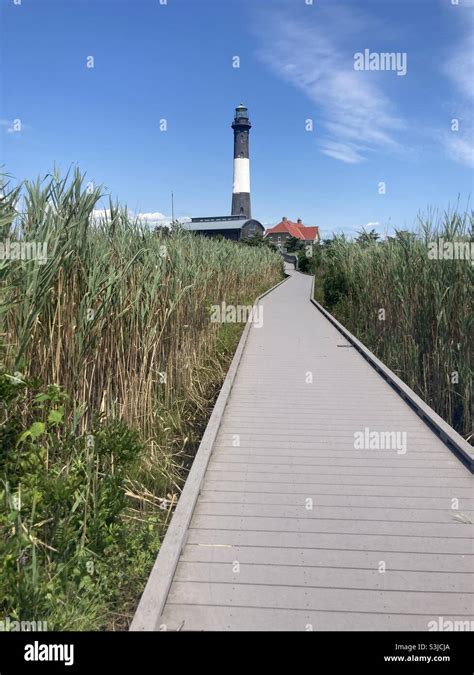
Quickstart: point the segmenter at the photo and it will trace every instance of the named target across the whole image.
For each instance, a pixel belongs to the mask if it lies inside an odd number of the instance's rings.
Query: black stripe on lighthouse
[[[232,215],[239,215],[250,220],[251,214],[250,189],[249,135],[251,125],[248,115],[248,110],[245,106],[241,105],[235,109],[235,116],[232,125],[234,132],[234,156],[233,179],[232,210]]]

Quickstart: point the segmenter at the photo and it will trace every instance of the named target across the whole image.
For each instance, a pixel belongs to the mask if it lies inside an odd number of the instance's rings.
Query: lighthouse
[[[193,217],[190,222],[185,224],[185,228],[200,235],[209,237],[218,236],[237,241],[252,238],[257,235],[263,237],[265,229],[262,223],[251,217],[250,187],[249,150],[249,132],[251,125],[248,115],[248,109],[240,104],[236,109],[232,127],[234,131],[234,163],[232,205],[231,215],[219,216]]]
[[[232,125],[234,132],[234,155],[233,178],[232,205],[231,215],[243,218],[250,219],[251,215],[250,190],[250,172],[249,149],[249,133],[251,125],[248,115],[248,109],[242,104],[235,109],[235,116]]]

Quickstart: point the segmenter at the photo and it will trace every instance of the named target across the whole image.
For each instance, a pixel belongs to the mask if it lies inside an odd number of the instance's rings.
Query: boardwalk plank
[[[313,507],[357,507],[364,510],[376,508],[383,508],[391,513],[399,509],[410,510],[411,514],[418,513],[442,511],[454,517],[461,512],[465,513],[474,508],[474,497],[461,499],[457,510],[452,510],[451,499],[439,497],[414,496],[410,497],[404,496],[371,496],[364,494],[324,494],[320,492],[313,502]],[[212,503],[245,505],[249,504],[278,506],[285,505],[302,507],[306,505],[306,497],[296,493],[284,494],[280,493],[244,492],[236,494],[232,492],[217,490],[203,490],[199,501],[200,505]]]
[[[384,496],[401,496],[438,497],[451,500],[453,499],[472,498],[473,494],[471,487],[467,486],[461,488],[419,485],[395,485],[386,481],[382,483],[378,480],[374,484],[346,483],[334,479],[318,483],[298,482],[295,486],[295,482],[268,483],[263,479],[254,482],[218,479],[207,477],[203,485],[203,489],[218,489],[223,491],[236,492],[277,493],[301,494],[312,497],[316,494],[362,494]]]
[[[367,485],[374,484],[382,486],[393,486],[446,487],[454,490],[458,488],[471,490],[472,481],[469,477],[462,475],[446,476],[443,471],[434,476],[399,475],[398,473],[388,473],[383,476],[374,475],[369,472],[357,474],[341,473],[334,468],[332,472],[314,476],[303,473],[296,474],[284,473],[271,473],[251,471],[232,472],[226,471],[220,471],[210,468],[206,471],[208,478],[212,480],[221,480],[225,477],[228,482],[232,481],[249,483],[262,481],[262,475],[268,484],[295,483],[303,482],[309,485],[316,485],[322,483],[328,483],[336,481],[340,485]]]
[[[472,596],[461,593],[444,593],[373,590],[354,590],[350,588],[315,588],[286,585],[277,586],[237,583],[204,583],[175,581],[170,592],[168,602],[204,604],[223,606],[266,607],[273,608],[387,613],[418,614],[422,605],[425,614],[435,617],[456,613],[469,618],[474,610]]]
[[[348,463],[344,465],[326,464],[315,466],[309,464],[292,462],[287,464],[268,462],[264,463],[250,462],[219,462],[214,459],[210,464],[208,471],[215,471],[224,472],[230,475],[234,473],[248,472],[281,475],[292,475],[323,476],[329,474],[334,474],[335,466],[341,466],[338,475],[403,476],[430,476],[439,477],[441,473],[446,477],[455,477],[459,475],[457,467],[452,465],[444,468],[440,473],[439,467],[413,466],[403,466],[402,462],[395,466],[389,463],[379,466],[364,463],[360,464]]]
[[[371,570],[346,568],[324,568],[284,565],[269,565],[265,563],[246,564],[237,559],[227,562],[200,562],[181,561],[174,576],[177,581],[192,582],[224,583],[281,586],[289,583],[293,586],[316,588],[340,588],[401,591],[464,593],[469,589],[468,595],[474,594],[474,574],[449,574],[414,571],[393,571],[389,574],[380,572],[375,568]],[[236,569],[236,562],[240,565]]]
[[[327,519],[332,520],[365,521],[396,521],[409,522],[458,524],[461,531],[467,526],[454,517],[456,513],[449,509],[409,508],[397,508],[389,507],[385,504],[378,506],[365,506],[359,507],[349,506],[323,505],[310,503],[311,508],[306,507],[305,500],[301,499],[299,504],[293,505],[277,503],[263,504],[245,500],[228,502],[208,502],[203,495],[195,511],[195,515],[204,516],[208,515],[226,517],[247,517],[270,518],[279,521],[284,518],[318,521]],[[463,510],[462,513],[474,520],[474,511]],[[472,534],[472,524],[468,531]]]
[[[213,515],[195,513],[189,529],[197,529],[253,531],[268,532],[322,534],[377,535],[383,535],[391,537],[418,537],[422,538],[457,539],[470,542],[472,538],[472,526],[455,521],[443,523],[435,522],[414,522],[394,520],[390,521],[385,520],[338,519],[274,517],[251,515],[253,516]]]
[[[316,567],[364,569],[371,571],[378,570],[381,560],[385,561],[387,571],[417,571],[451,575],[473,573],[473,556],[463,555],[412,553],[369,551],[293,548],[237,545],[229,546],[210,546],[188,543],[182,555],[182,561],[213,562],[233,562],[237,560],[242,564],[264,564],[268,566],[289,565],[307,568]]]
[[[163,629],[189,631],[296,631],[381,631],[428,631],[431,623],[438,618],[431,615],[384,614],[356,612],[338,612],[276,609],[272,608],[204,606],[195,604],[178,604],[168,603],[166,618],[167,623],[163,625]],[[458,621],[460,625],[471,626],[464,616],[451,616],[450,619]]]
[[[374,534],[325,533],[297,532],[231,529],[211,529],[205,528],[197,529],[189,528],[187,543],[204,544],[219,546],[232,546],[236,545],[298,547],[321,549],[346,550],[372,550],[392,552],[449,553],[453,555],[466,554],[474,554],[472,540],[468,538],[439,538],[414,536]]]

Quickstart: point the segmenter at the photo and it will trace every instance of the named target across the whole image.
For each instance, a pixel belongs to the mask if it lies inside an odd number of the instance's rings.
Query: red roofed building
[[[283,217],[281,222],[269,229],[265,233],[265,237],[270,239],[273,243],[281,247],[284,247],[287,240],[293,237],[305,243],[317,243],[319,240],[319,226],[309,227],[304,226],[300,218],[295,223]]]

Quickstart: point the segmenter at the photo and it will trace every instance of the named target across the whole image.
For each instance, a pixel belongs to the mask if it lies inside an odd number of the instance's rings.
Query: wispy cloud
[[[134,215],[143,222],[151,226],[155,226],[167,224],[171,223],[171,218],[160,212],[140,212]]]
[[[469,29],[444,67],[443,72],[451,81],[457,94],[457,101],[453,109],[453,118],[459,120],[459,129],[443,134],[442,138],[445,148],[452,159],[470,167],[474,167],[474,132],[473,117],[474,95],[474,51],[472,46],[473,30]]]
[[[149,226],[151,228],[171,225],[172,221],[171,217],[159,212],[137,212],[129,211],[130,217],[138,219],[145,225]],[[99,221],[105,217],[110,217],[110,211],[107,209],[95,209],[92,213],[92,217],[94,221]],[[186,217],[178,218],[178,220],[183,223],[190,221],[190,218]]]
[[[472,125],[470,125],[470,131],[456,137],[453,133],[444,137],[445,146],[452,159],[469,167],[474,168],[474,147],[472,129]]]
[[[299,89],[311,100],[317,110],[317,124],[324,136],[318,141],[323,153],[345,163],[358,163],[364,160],[370,152],[379,148],[396,150],[401,149],[394,133],[405,125],[394,113],[394,105],[382,88],[380,74],[354,70],[354,52],[346,46],[364,31],[364,17],[348,9],[339,8],[318,13],[321,18],[317,24],[314,19],[295,18],[283,12],[268,14],[259,24],[257,30],[262,46],[257,53],[275,74]]]
[[[461,43],[452,57],[445,66],[445,73],[453,82],[462,96],[468,99],[474,100],[474,80],[473,76],[474,66],[474,51],[472,45],[473,35],[471,29],[468,35],[464,36]]]
[[[171,225],[172,221],[171,217],[159,212],[139,212],[135,214],[135,217],[139,218],[142,222],[147,224],[151,227],[162,226],[166,226]],[[190,222],[188,221],[192,220],[188,217],[180,217],[175,219],[182,223]]]

